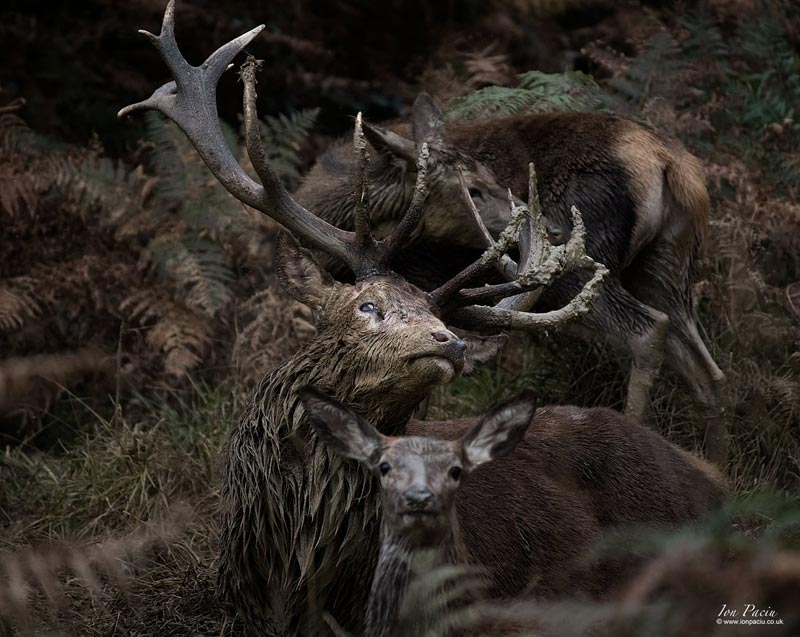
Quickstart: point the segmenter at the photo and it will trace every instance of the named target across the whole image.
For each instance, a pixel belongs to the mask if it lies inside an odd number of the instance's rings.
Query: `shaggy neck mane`
[[[354,364],[346,347],[332,347],[331,339],[320,335],[288,361],[267,375],[260,383],[231,440],[223,491],[224,510],[218,583],[222,598],[247,605],[252,619],[273,631],[275,626],[289,634],[315,634],[321,616],[303,618],[298,626],[292,609],[308,604],[320,611],[329,609],[335,617],[363,618],[368,592],[365,586],[354,591],[336,582],[370,581],[377,553],[380,510],[378,494],[370,473],[358,463],[344,459],[328,450],[314,434],[297,394],[300,388],[310,383],[346,402],[387,434],[401,434],[417,402],[391,398],[388,391],[373,384],[366,388],[363,365]]]

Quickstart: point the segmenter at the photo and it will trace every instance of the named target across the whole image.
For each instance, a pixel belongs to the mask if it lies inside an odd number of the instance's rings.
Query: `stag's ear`
[[[300,246],[289,233],[284,232],[279,236],[275,250],[275,267],[277,276],[284,290],[295,299],[307,305],[315,312],[322,308],[335,283],[328,273],[319,265],[314,256],[310,251]]]
[[[444,142],[444,135],[445,129],[444,116],[441,110],[435,103],[430,94],[423,92],[418,95],[414,102],[412,109],[412,134],[414,141],[418,146],[424,143],[439,146]]]
[[[336,399],[312,386],[305,386],[299,392],[306,414],[322,442],[332,450],[342,455],[371,465],[376,462],[383,444],[383,436],[367,421]]]
[[[531,393],[525,393],[496,407],[474,427],[461,438],[461,446],[465,463],[470,469],[494,459],[508,455],[521,440],[533,418],[536,408],[536,397]]]
[[[416,163],[416,152],[415,145],[413,141],[385,128],[365,122],[363,122],[363,129],[366,137],[371,145],[380,152],[390,154],[413,165]]]
[[[507,343],[508,337],[504,334],[498,335],[486,336],[470,333],[458,333],[466,345],[465,360],[465,364],[462,374],[468,376],[474,373],[479,366],[495,358]]]

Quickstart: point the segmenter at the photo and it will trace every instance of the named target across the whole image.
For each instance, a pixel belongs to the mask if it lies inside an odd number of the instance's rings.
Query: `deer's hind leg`
[[[698,332],[697,325],[693,320],[682,317],[674,317],[667,341],[667,364],[691,390],[701,410],[701,415],[704,421],[704,446],[707,458],[716,464],[725,462],[727,455],[727,431],[720,404],[720,389],[725,375],[713,360]]]
[[[720,388],[725,375],[715,362],[701,336],[691,292],[693,254],[681,255],[675,244],[664,239],[648,247],[639,255],[630,268],[630,276],[626,278],[626,286],[637,298],[667,314],[670,322],[666,340],[666,362],[691,392],[701,410],[705,423],[704,444],[707,457],[714,462],[724,462],[727,451],[727,434],[720,403]]]
[[[605,341],[619,353],[632,359],[625,404],[625,414],[642,421],[646,417],[649,407],[649,396],[652,385],[659,372],[664,356],[669,319],[665,313],[643,303],[626,290],[614,275],[606,276],[600,295],[587,314],[566,329],[569,333],[590,342]],[[564,304],[578,292],[586,279],[586,273],[573,273],[560,279],[544,293],[536,307],[536,311],[551,309]]]

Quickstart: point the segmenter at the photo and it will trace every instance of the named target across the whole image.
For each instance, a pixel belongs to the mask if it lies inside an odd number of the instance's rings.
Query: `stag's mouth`
[[[459,358],[448,356],[440,352],[435,353],[427,353],[415,355],[409,358],[409,362],[424,361],[429,361],[441,368],[446,373],[453,376],[460,374],[464,368],[465,360],[463,356]]]

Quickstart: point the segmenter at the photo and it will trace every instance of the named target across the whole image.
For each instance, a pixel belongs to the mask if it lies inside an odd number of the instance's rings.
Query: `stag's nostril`
[[[407,506],[412,509],[418,510],[427,508],[433,502],[433,494],[426,488],[416,487],[406,491],[404,494],[404,498]]]
[[[439,331],[437,332],[433,332],[432,335],[437,342],[444,343],[450,340],[454,335],[451,333],[443,331]]]

